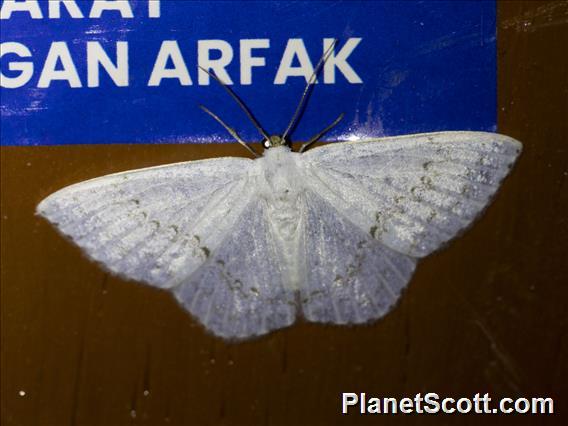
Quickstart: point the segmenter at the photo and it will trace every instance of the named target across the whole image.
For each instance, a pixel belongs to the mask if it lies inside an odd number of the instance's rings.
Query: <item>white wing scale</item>
[[[246,184],[247,176],[253,161],[241,158],[224,158],[211,160],[181,163],[126,172],[105,176],[67,187],[49,196],[38,205],[37,211],[57,226],[62,233],[68,236],[92,258],[100,262],[111,271],[127,278],[146,282],[155,286],[165,288],[177,285],[177,277],[186,275],[198,267],[234,224],[251,193]]]
[[[308,267],[305,284],[301,289],[301,298],[303,314],[309,321],[340,324],[363,323],[380,318],[391,309],[409,280],[415,268],[416,260],[411,257],[395,252],[352,223],[348,218],[341,216],[340,211],[309,190],[306,195],[307,213],[305,232],[305,248]]]
[[[179,302],[210,330],[223,338],[238,339],[266,333],[292,324],[296,316],[295,293],[285,286],[279,261],[280,256],[270,234],[265,202],[253,197],[255,183],[248,181],[255,172],[251,159],[227,158],[176,164],[109,175],[67,187],[53,194],[41,202],[36,211],[57,226],[62,233],[69,237],[91,257],[116,274],[173,291]]]
[[[423,257],[433,252],[468,227],[487,205],[497,190],[501,181],[508,173],[521,149],[521,144],[513,139],[502,135],[479,132],[443,132],[328,145],[305,153],[305,166],[313,177],[314,190],[363,230],[371,234],[393,250],[415,257]]]
[[[296,311],[295,292],[287,286],[281,271],[281,255],[271,235],[264,201],[256,199],[249,203],[230,232],[203,265],[175,289],[176,296],[182,305],[197,317],[210,330],[224,338],[240,339],[266,333],[272,330],[290,325],[295,321]]]

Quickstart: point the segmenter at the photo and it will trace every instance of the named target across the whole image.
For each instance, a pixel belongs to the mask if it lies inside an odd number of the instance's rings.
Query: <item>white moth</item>
[[[171,291],[182,305],[214,334],[226,339],[249,339],[292,324],[299,315],[312,322],[343,324],[365,323],[378,319],[392,309],[411,277],[419,259],[437,250],[470,226],[491,200],[521,150],[521,143],[507,136],[481,132],[442,132],[329,144],[306,152],[292,152],[285,140],[297,113],[282,137],[268,135],[256,124],[264,135],[266,151],[259,159],[223,158],[185,162],[118,173],[75,184],[48,196],[36,209],[95,260],[117,275]],[[234,130],[221,123],[245,146]],[[304,147],[324,134],[328,127]]]

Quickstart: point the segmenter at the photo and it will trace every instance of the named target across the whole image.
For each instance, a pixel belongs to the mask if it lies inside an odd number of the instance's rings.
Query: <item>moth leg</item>
[[[203,105],[198,105],[201,109],[212,117],[226,129],[237,141],[239,143],[243,146],[252,154],[257,158],[261,156],[254,150],[244,141],[240,137],[234,129],[225,123],[215,114]]]
[[[345,114],[341,113],[333,122],[301,146],[299,150],[300,153],[304,152],[310,145],[317,141],[324,135],[339,123],[343,118]]]

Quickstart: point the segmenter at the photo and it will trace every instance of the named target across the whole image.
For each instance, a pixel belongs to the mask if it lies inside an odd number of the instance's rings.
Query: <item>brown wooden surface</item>
[[[499,130],[524,142],[524,153],[488,212],[468,233],[443,251],[422,262],[399,306],[383,320],[373,325],[349,328],[300,324],[249,343],[227,344],[209,335],[164,292],[108,276],[44,221],[34,216],[34,207],[42,198],[65,185],[112,172],[165,163],[224,155],[243,155],[240,146],[82,146],[1,148],[1,425],[246,424],[479,424],[549,424],[565,422],[568,409],[568,310],[567,245],[568,237],[567,42],[567,2],[502,2],[499,7]],[[365,392],[379,396],[400,396],[429,391],[458,397],[488,392],[493,396],[553,396],[557,414],[551,417],[415,416],[382,417],[340,416],[341,391]]]

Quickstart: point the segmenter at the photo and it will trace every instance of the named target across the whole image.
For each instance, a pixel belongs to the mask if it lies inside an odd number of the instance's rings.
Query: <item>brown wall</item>
[[[558,415],[551,417],[499,417],[500,423],[547,424],[565,422],[568,409],[568,255],[568,197],[567,80],[568,8],[566,2],[513,2],[499,4],[499,130],[524,142],[524,154],[486,215],[466,234],[447,249],[423,261],[398,307],[381,322],[368,326],[350,328],[300,324],[249,343],[227,344],[209,335],[164,292],[109,276],[61,237],[46,222],[32,215],[36,204],[46,195],[68,184],[112,172],[170,162],[244,153],[239,146],[71,146],[32,148],[1,148],[1,425],[136,424],[344,424],[377,423],[489,424],[488,417],[340,417],[340,391],[351,391],[384,396],[407,395],[428,391],[460,396],[489,392],[494,396],[554,396]]]

